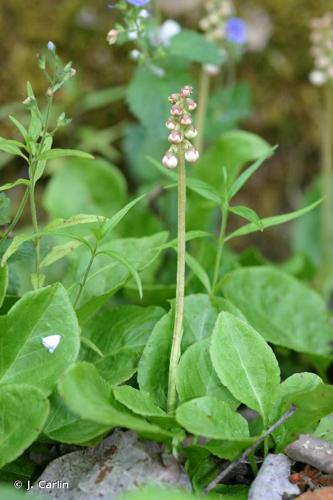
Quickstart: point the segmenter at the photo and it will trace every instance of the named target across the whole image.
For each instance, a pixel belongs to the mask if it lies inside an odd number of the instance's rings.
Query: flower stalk
[[[178,163],[179,161],[178,174],[178,231],[177,254],[177,277],[176,292],[175,315],[173,338],[170,360],[169,371],[168,394],[168,400],[167,404],[169,413],[173,413],[175,409],[177,396],[175,383],[176,371],[181,354],[181,345],[183,334],[184,301],[185,287],[185,267],[186,245],[185,237],[186,229],[186,172],[183,145],[179,150]]]
[[[332,184],[333,162],[333,88],[332,84],[326,84],[324,90],[324,109],[322,154],[322,185],[323,201],[322,210],[321,233],[321,271],[323,275],[325,275],[330,265],[331,241],[331,214],[330,214],[332,203]]]
[[[169,131],[168,139],[170,147],[164,156],[162,162],[166,168],[174,168],[178,167],[178,228],[177,251],[177,276],[174,326],[169,366],[167,409],[170,414],[174,413],[177,403],[176,380],[176,372],[181,354],[181,346],[183,334],[184,301],[185,289],[186,232],[186,161],[190,163],[195,163],[199,157],[199,153],[191,143],[191,139],[195,138],[197,134],[197,130],[192,124],[193,121],[191,113],[196,109],[197,105],[195,101],[190,97],[192,93],[192,87],[184,86],[179,93],[169,95],[169,101],[171,104],[170,118],[166,121],[166,126]]]

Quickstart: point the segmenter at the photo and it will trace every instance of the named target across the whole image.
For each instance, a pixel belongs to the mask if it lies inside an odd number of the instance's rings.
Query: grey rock
[[[278,455],[269,454],[264,461],[256,478],[252,484],[248,496],[249,500],[281,500],[286,495],[297,495],[301,493],[298,486],[291,483],[288,478],[290,474],[291,463],[287,456],[283,454],[276,454]]]
[[[45,495],[52,499],[71,500],[86,500],[115,499],[125,492],[147,484],[153,484],[177,487],[191,490],[190,482],[182,467],[171,455],[163,453],[162,447],[156,443],[144,442],[139,442],[134,432],[117,430],[97,447],[84,449],[67,454],[52,461],[46,468],[31,490],[30,495]]]
[[[329,474],[333,474],[333,444],[321,439],[315,438],[306,434],[300,435],[299,439],[289,444],[285,451],[288,456],[294,460],[306,463],[320,470]]]

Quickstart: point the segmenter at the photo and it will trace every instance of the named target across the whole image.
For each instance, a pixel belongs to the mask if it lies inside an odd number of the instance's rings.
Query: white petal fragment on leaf
[[[57,334],[53,335],[50,335],[41,339],[43,346],[51,353],[53,353],[58,346],[60,342],[61,338],[61,335]]]

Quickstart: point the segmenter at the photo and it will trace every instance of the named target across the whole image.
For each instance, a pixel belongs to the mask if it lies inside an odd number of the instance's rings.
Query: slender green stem
[[[226,203],[221,210],[222,214],[222,220],[219,237],[218,242],[217,252],[214,271],[212,287],[213,292],[216,287],[219,277],[221,263],[224,245],[229,212],[229,208]]]
[[[35,184],[36,183],[32,182],[29,189],[30,201],[30,206],[32,221],[34,232],[36,235],[39,231],[37,217],[37,213],[35,201]],[[37,278],[37,282],[39,287],[39,278],[38,280],[40,269],[40,237],[36,236],[34,242],[36,254],[36,262],[35,267]]]
[[[20,219],[24,211],[26,205],[28,201],[29,197],[30,188],[27,188],[22,198],[17,211],[13,219],[5,232],[1,238],[0,237],[0,242],[6,239],[11,232],[13,231]]]
[[[167,409],[170,414],[174,413],[176,406],[177,398],[175,381],[176,379],[176,371],[181,353],[181,346],[183,331],[184,297],[185,289],[185,267],[186,245],[185,232],[186,234],[186,176],[184,152],[184,147],[179,147],[178,170],[178,241],[177,264],[176,304],[175,305],[175,320],[174,325],[172,346],[171,350],[169,370],[168,392]]]
[[[322,179],[322,187],[323,197],[321,229],[321,273],[323,277],[327,272],[330,262],[331,228],[330,229],[331,221],[330,213],[332,200],[332,189],[333,157],[333,86],[329,84],[325,86],[324,93],[324,115],[322,135],[323,136],[322,151],[322,160],[323,164]]]
[[[93,263],[96,256],[97,250],[97,243],[96,243],[94,248],[93,249],[85,272],[81,283],[79,283],[79,288],[78,293],[74,302],[74,308],[76,308],[77,307],[86,283]]]
[[[200,76],[199,93],[198,101],[197,122],[197,126],[198,134],[195,141],[195,145],[200,154],[202,153],[204,144],[204,133],[208,102],[210,86],[210,76],[202,67]]]
[[[32,222],[35,235],[39,232],[36,206],[35,199],[35,187],[36,183],[35,174],[39,159],[39,156],[43,150],[47,133],[51,109],[53,101],[53,96],[48,97],[47,107],[44,124],[42,137],[37,149],[36,153],[33,158],[31,162],[30,171],[30,176],[31,184],[29,189],[30,201],[30,207]],[[36,263],[35,268],[37,280],[37,286],[40,286],[39,276],[40,274],[40,236],[36,236],[34,240],[35,249],[36,255]]]

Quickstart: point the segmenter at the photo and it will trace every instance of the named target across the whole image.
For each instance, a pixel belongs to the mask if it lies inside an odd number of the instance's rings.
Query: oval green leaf
[[[267,423],[269,412],[275,401],[279,387],[280,377],[279,366],[272,350],[257,331],[247,323],[227,312],[223,312],[219,315],[213,331],[210,353],[213,365],[220,380],[230,391],[234,397],[259,413]]]

